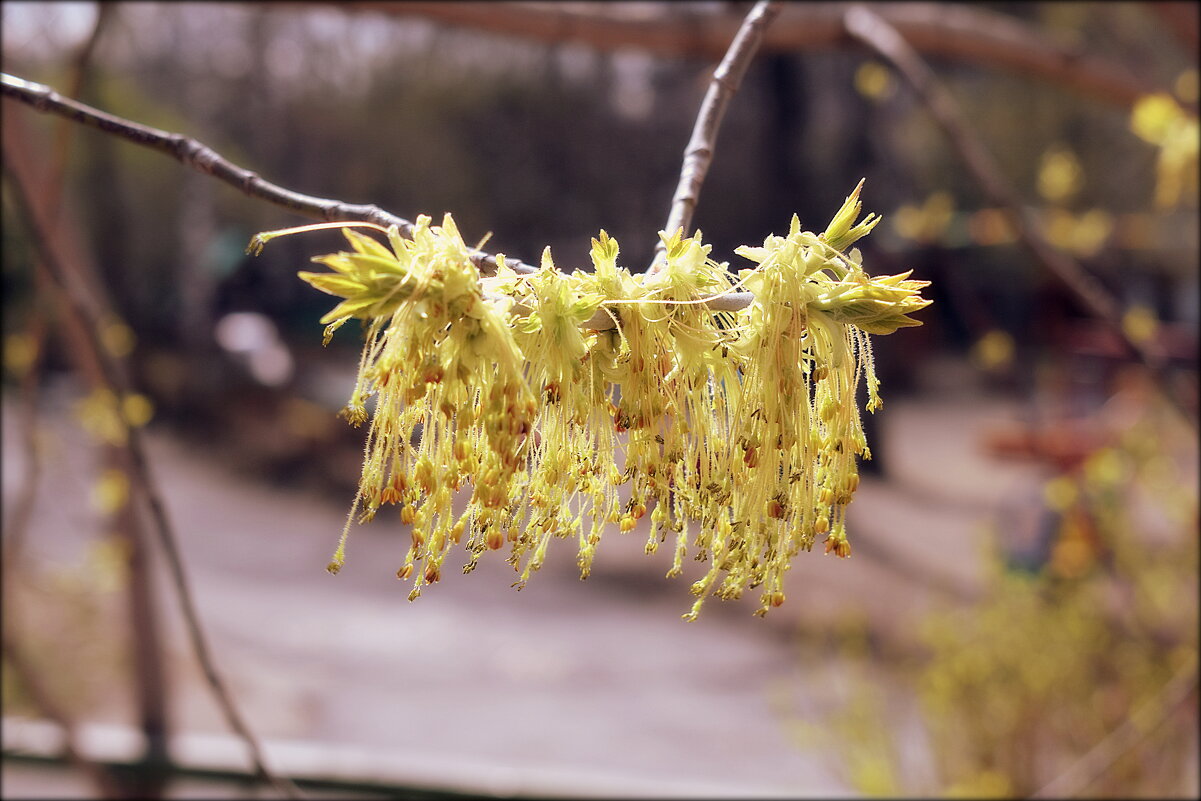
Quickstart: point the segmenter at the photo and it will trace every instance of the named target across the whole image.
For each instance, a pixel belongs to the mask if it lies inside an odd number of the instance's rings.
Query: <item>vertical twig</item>
[[[141,768],[126,776],[125,792],[142,798],[161,798],[168,778],[161,767],[170,762],[168,685],[150,554],[151,539],[139,514],[127,503],[104,520],[105,535],[121,544],[127,557],[128,577],[124,590],[128,615],[132,661],[131,679],[137,717],[144,740]],[[70,236],[64,229],[61,198],[74,126],[64,119],[56,126],[54,154],[46,175],[39,180],[30,173],[30,182],[37,188],[37,196],[30,198],[47,229],[60,241]],[[87,332],[67,313],[63,314],[68,355],[94,392],[106,385],[87,343]],[[102,4],[98,8],[92,31],[73,60],[70,81],[74,95],[82,93],[89,76],[89,64],[114,9]],[[15,535],[22,539],[27,528],[41,468],[32,441],[28,446],[32,453],[28,495],[22,495]],[[123,448],[105,444],[99,451],[102,466],[129,476],[130,470]],[[39,266],[34,279],[38,296],[53,295],[44,267]],[[23,130],[14,121],[17,131],[5,130],[17,152],[25,152]],[[72,255],[71,260],[95,291],[95,283],[86,261]],[[27,376],[30,390],[22,399],[25,404],[36,404],[36,376]],[[31,438],[36,432],[36,411],[24,414]],[[46,312],[38,305],[30,330],[45,328],[40,316]],[[20,555],[11,549],[5,554],[11,559]],[[20,546],[20,538],[10,545]]]
[[[171,760],[169,744],[170,714],[168,701],[169,682],[164,663],[165,654],[152,559],[152,540],[143,517],[128,499],[108,517],[109,538],[125,546],[127,570],[126,605],[131,636],[132,673],[139,725],[146,742],[139,767],[129,778],[130,792],[140,797],[162,798],[169,777],[165,767]],[[105,464],[127,476],[132,487],[138,479],[129,463],[128,448],[105,444],[102,457]]]
[[[1119,304],[1080,264],[1048,243],[1026,211],[1017,192],[1008,182],[990,154],[964,118],[953,98],[918,54],[893,27],[867,8],[856,5],[846,12],[844,23],[849,34],[866,45],[893,66],[915,90],[987,197],[1004,211],[1021,243],[1090,313],[1110,330],[1133,356],[1150,370],[1166,396],[1189,421],[1193,419],[1187,403],[1174,390],[1164,354],[1157,344],[1139,342],[1128,335],[1122,324]]]
[[[75,57],[68,91],[71,96],[82,96],[89,71],[89,66],[103,32],[116,10],[116,5],[98,1],[96,5],[96,16],[91,33],[79,50]],[[56,223],[68,160],[69,150],[74,126],[69,126],[64,119],[56,128],[54,149],[55,159],[48,191],[47,207],[52,215],[51,220]]]
[[[107,536],[121,545],[126,557],[128,576],[125,588],[132,660],[131,676],[139,725],[145,741],[140,767],[127,777],[127,791],[139,797],[162,798],[168,779],[164,766],[170,763],[169,735],[170,731],[169,686],[151,554],[151,539],[142,516],[128,501],[114,511],[105,522]],[[64,119],[57,125],[54,154],[49,179],[39,200],[47,229],[60,238],[67,235],[61,201],[74,126]],[[91,61],[116,7],[102,3],[97,5],[92,31],[75,56],[69,85],[72,96],[83,96],[89,78]],[[132,479],[128,456],[123,447],[109,444],[101,448],[101,461],[105,468],[115,470]],[[72,347],[70,356],[78,363],[87,361],[90,351],[86,344],[87,332],[76,326],[71,333],[83,347]],[[93,391],[103,387],[103,379],[94,365],[83,371],[91,376]],[[77,271],[91,273],[89,261],[72,258]],[[89,274],[91,290],[100,300],[105,293],[96,294],[95,274]],[[40,270],[39,284],[45,285],[44,270]],[[102,308],[109,304],[101,299]]]
[[[205,676],[230,726],[246,743],[257,774],[289,798],[301,797],[295,785],[274,775],[265,765],[259,744],[242,719],[211,657],[183,566],[175,536],[155,481],[151,473],[139,430],[132,426],[127,429],[127,452],[134,486],[150,513],[179,598],[190,640]],[[92,299],[77,282],[71,280],[31,200],[22,171],[14,169],[9,144],[6,140],[3,158],[16,206],[24,221],[40,263],[76,318],[83,324],[92,354],[106,385],[118,399],[128,394],[128,382],[121,364],[102,345],[100,316]]]
[[[44,348],[46,333],[46,308],[39,301],[45,296],[46,278],[39,270],[34,277],[34,298],[27,327],[31,359],[20,379],[21,426],[27,463],[13,512],[5,528],[5,560],[18,561],[23,550],[23,542],[34,507],[41,471],[40,453],[37,444],[38,417],[37,408],[40,395],[38,368]],[[55,157],[45,191],[44,206],[53,224],[57,221],[60,197],[68,158],[69,143],[74,127],[64,118],[56,127]],[[91,33],[75,57],[71,82],[73,96],[80,94],[87,72],[88,65],[106,21],[110,18],[113,7],[99,2],[97,6],[97,16]]]
[[[759,0],[747,15],[712,78],[702,103],[689,140],[685,149],[680,178],[672,200],[669,216],[664,229],[669,236],[680,228],[686,236],[698,201],[700,190],[713,158],[718,133],[730,101],[737,90],[762,39],[767,27],[780,11],[782,3],[777,1]],[[661,241],[656,247],[654,260],[648,271],[653,274],[662,268],[665,248]]]
[[[17,563],[23,554],[26,536],[36,501],[42,473],[42,464],[39,429],[38,405],[41,393],[39,370],[46,337],[46,312],[39,303],[44,279],[35,276],[35,291],[30,320],[26,328],[27,344],[31,351],[30,360],[19,377],[19,416],[25,464],[19,488],[15,491],[12,510],[4,524],[3,533],[3,559],[6,564]]]

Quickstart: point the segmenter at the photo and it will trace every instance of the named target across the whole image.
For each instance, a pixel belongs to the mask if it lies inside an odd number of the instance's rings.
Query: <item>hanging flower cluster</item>
[[[506,549],[520,588],[542,564],[552,539],[576,538],[581,576],[586,577],[607,524],[627,534],[649,513],[648,554],[670,539],[674,558],[668,576],[678,576],[689,553],[710,568],[690,589],[698,598],[684,618],[693,620],[710,592],[728,600],[758,588],[761,615],[784,602],[783,579],[793,555],[823,539],[826,553],[850,556],[844,513],[858,485],[857,457],[870,458],[854,396],[861,379],[867,383],[870,411],[880,403],[868,336],[920,323],[907,315],[929,304],[918,293],[927,282],[864,273],[858,250],[845,251],[879,221],[872,215],[858,223],[860,183],[822,235],[802,231],[795,216],[789,234],[736,252],[756,264],[734,278],[697,236],[661,235],[665,251],[659,272],[635,275],[618,265],[619,245],[602,230],[592,244],[593,271],[560,272],[546,249],[539,271],[519,275],[499,255],[496,275],[483,277],[449,214],[440,228],[419,217],[410,241],[389,228],[387,247],[346,227],[351,250],[313,258],[332,273],[300,272],[301,279],[344,300],[324,317],[326,342],[350,318],[362,319],[367,333],[357,380],[345,413],[356,424],[368,420],[367,399],[375,398],[359,489],[329,571],[339,571],[351,522],[371,520],[382,507],[395,506],[413,538],[397,577],[414,580],[410,600],[439,578],[451,547],[466,547],[468,573],[485,551]],[[754,295],[747,306],[718,312],[710,304],[742,288]],[[251,245],[257,248],[285,231],[260,234]]]

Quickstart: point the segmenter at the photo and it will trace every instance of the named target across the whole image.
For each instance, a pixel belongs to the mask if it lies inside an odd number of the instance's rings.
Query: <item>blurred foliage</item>
[[[1039,790],[1128,720],[1143,714],[1141,737],[1082,791],[1087,797],[1178,796],[1196,792],[1196,712],[1198,510],[1195,441],[1181,429],[1181,420],[1138,399],[1136,419],[1065,472],[1045,483],[1043,521],[1048,538],[1038,561],[1018,566],[1007,553],[1005,523],[998,523],[985,593],[979,602],[930,614],[920,626],[923,656],[909,660],[892,678],[906,683],[919,700],[917,719],[928,743],[922,772],[902,758],[898,731],[908,729],[887,706],[866,667],[862,631],[849,630],[842,641],[852,688],[827,724],[857,746],[839,755],[849,781],[864,794],[932,793],[958,797],[1025,797]],[[1193,671],[1193,702],[1183,709],[1157,711],[1158,696],[1174,675]]]
[[[49,693],[64,708],[81,717],[109,719],[123,717],[133,704],[128,682],[113,679],[130,673],[129,637],[123,621],[123,589],[127,582],[127,558],[120,539],[110,538],[92,543],[78,563],[23,569],[20,575],[6,576],[5,625],[15,615],[20,622],[20,642],[28,661]],[[4,666],[0,699],[7,715],[38,715],[42,713],[15,671]],[[63,651],[69,647],[71,664],[88,669],[64,669]]]
[[[1156,146],[1159,151],[1157,166],[1156,204],[1161,207],[1170,207],[1189,201],[1196,205],[1199,138],[1198,116],[1186,112],[1169,93],[1160,93],[1145,97],[1135,106],[1131,121],[1132,130],[1142,139]],[[1176,85],[1186,87],[1196,83],[1196,69],[1180,76]],[[1195,90],[1188,93],[1195,95]]]

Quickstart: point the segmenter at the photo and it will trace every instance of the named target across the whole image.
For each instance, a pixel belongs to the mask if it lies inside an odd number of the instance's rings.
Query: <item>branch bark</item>
[[[1155,343],[1135,341],[1124,329],[1118,302],[1078,262],[1051,246],[1042,235],[1026,210],[1017,192],[1009,183],[989,152],[963,116],[950,93],[938,80],[930,68],[897,30],[865,6],[855,6],[846,12],[845,23],[848,32],[895,68],[915,90],[987,197],[1005,212],[1019,240],[1035,259],[1095,317],[1116,335],[1128,351],[1154,375],[1164,393],[1188,420],[1193,419],[1187,403],[1175,392],[1162,350]]]
[[[249,195],[289,210],[301,216],[330,222],[365,221],[384,226],[396,225],[403,236],[410,237],[414,224],[372,204],[355,204],[307,195],[283,188],[263,179],[253,172],[230,162],[209,147],[189,137],[132,122],[60,95],[48,86],[31,82],[9,74],[0,73],[0,94],[23,102],[39,111],[65,117],[85,126],[108,133],[162,153],[203,174],[210,175]],[[484,274],[495,273],[496,265],[495,256],[478,251],[471,257]],[[516,259],[505,257],[506,264],[518,272],[533,273],[535,268]]]
[[[337,3],[339,9],[423,18],[436,22],[549,43],[573,42],[608,51],[633,47],[667,58],[691,57],[712,60],[721,57],[738,24],[724,15],[673,8],[671,3],[658,5],[652,10],[623,8],[622,4],[605,4],[603,11],[592,10],[595,4],[505,2],[350,2]],[[1102,102],[1130,107],[1142,96],[1162,89],[1131,71],[1125,64],[1058,43],[1035,28],[1006,15],[958,3],[873,3],[871,9],[897,29],[918,52],[987,68],[994,68],[1052,83]],[[790,3],[765,37],[762,48],[771,52],[794,52],[841,48],[850,43],[842,22],[846,3]],[[276,9],[299,5],[280,3]]]
[[[702,185],[713,159],[718,133],[730,101],[737,90],[768,27],[781,11],[781,3],[759,0],[747,15],[711,79],[685,150],[679,181],[672,200],[669,216],[664,230],[670,238],[678,228],[687,236]],[[664,264],[665,246],[661,240],[655,247],[655,258],[647,272],[657,273]]]

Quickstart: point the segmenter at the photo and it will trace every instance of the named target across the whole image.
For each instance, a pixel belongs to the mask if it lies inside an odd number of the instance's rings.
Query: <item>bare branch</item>
[[[27,533],[34,509],[43,470],[38,409],[41,400],[40,365],[46,339],[46,312],[39,300],[44,281],[35,278],[36,287],[31,318],[26,328],[25,337],[30,352],[28,364],[22,366],[19,378],[19,409],[22,446],[25,462],[19,487],[14,493],[11,513],[5,521],[3,531],[3,562],[17,562],[23,553]]]
[[[244,190],[249,183],[235,176],[251,176],[259,190],[251,195],[309,216],[327,220],[326,210],[334,209],[328,221],[367,221],[382,225],[397,224],[403,234],[412,229],[412,224],[375,206],[353,206],[336,201],[310,197],[265,182],[254,174],[228,162],[200,143],[177,134],[172,134],[135,123],[61,97],[50,88],[0,72],[0,92],[25,103],[39,111],[57,114],[82,124],[154,149],[176,158],[206,174],[215,176]],[[713,311],[735,311],[750,304],[754,297],[748,292],[729,293],[707,304]],[[185,142],[179,152],[192,153],[207,153],[205,164],[219,163],[223,166],[220,172],[210,168],[191,164],[185,157],[181,157],[172,143],[177,141]],[[604,330],[613,327],[612,317],[599,310],[584,326],[596,330]],[[477,264],[484,275],[495,272],[496,263],[495,256],[479,252]],[[532,273],[536,268],[506,256],[505,264],[522,273]]]
[[[662,57],[718,59],[735,33],[735,23],[724,16],[661,4],[629,10],[622,4],[603,4],[603,11],[594,10],[598,4],[495,2],[348,2],[338,2],[338,9],[412,17],[550,43],[575,42],[606,51],[635,47]],[[1153,82],[1134,74],[1126,65],[1056,41],[1030,25],[1006,15],[961,3],[872,3],[871,8],[895,27],[918,52],[987,68],[994,68],[1060,85],[1066,89],[1113,105],[1132,106],[1142,96],[1160,90]],[[849,41],[841,20],[848,7],[843,3],[789,3],[764,38],[765,51],[791,53],[844,47]],[[270,7],[283,8],[299,5],[279,3]]]
[[[1133,340],[1122,325],[1119,303],[1080,264],[1048,243],[1029,216],[1016,190],[1009,184],[993,158],[961,113],[953,98],[918,54],[892,26],[864,6],[854,6],[847,12],[845,22],[848,32],[892,65],[913,87],[987,197],[1004,211],[1021,243],[1088,311],[1114,333],[1128,350],[1153,373],[1166,395],[1191,420],[1186,403],[1179,398],[1166,371],[1166,359],[1159,345]]]
[[[679,182],[673,196],[669,217],[664,229],[669,237],[680,228],[687,236],[703,182],[713,159],[718,133],[730,101],[740,84],[768,26],[781,10],[781,3],[759,0],[747,15],[712,78],[701,106],[685,151]],[[655,247],[656,256],[648,271],[653,274],[663,267],[665,246],[661,240]]]
[[[161,545],[166,556],[172,580],[178,594],[190,640],[205,676],[232,729],[245,741],[257,773],[286,797],[299,799],[300,793],[293,784],[275,776],[265,765],[259,744],[242,719],[211,657],[183,566],[176,538],[148,461],[138,427],[129,426],[127,430],[126,449],[135,486],[150,512]],[[3,151],[3,161],[17,209],[22,214],[34,248],[51,282],[86,331],[90,349],[104,382],[117,397],[125,397],[131,391],[122,365],[101,343],[101,318],[93,300],[77,281],[72,281],[52,241],[46,234],[45,222],[33,204],[22,170],[16,169],[7,139]]]
[[[332,222],[349,221],[368,221],[385,227],[396,225],[403,236],[411,237],[413,223],[371,204],[356,205],[307,195],[283,188],[261,178],[256,173],[231,163],[206,145],[186,136],[135,123],[62,96],[49,87],[0,72],[0,93],[21,101],[42,112],[53,113],[168,155],[189,167],[233,186],[249,196],[261,199],[306,217]],[[496,257],[477,250],[472,259],[483,274],[495,273]],[[516,259],[506,257],[505,263],[518,272],[531,273],[536,269]]]
[[[74,97],[82,95],[85,83],[89,76],[90,63],[106,28],[111,27],[111,21],[117,10],[117,6],[113,4],[97,3],[96,14],[91,33],[79,49],[74,59],[68,86],[68,94]],[[64,176],[67,168],[71,139],[76,128],[66,119],[62,119],[56,128],[54,152],[55,157],[48,195],[47,206],[53,215],[52,220],[56,220],[59,208],[59,201],[64,183]]]

